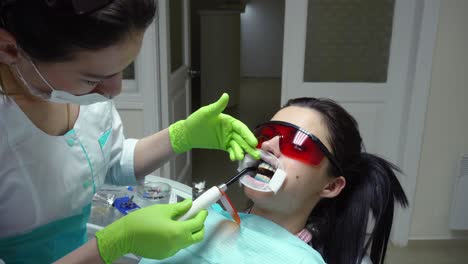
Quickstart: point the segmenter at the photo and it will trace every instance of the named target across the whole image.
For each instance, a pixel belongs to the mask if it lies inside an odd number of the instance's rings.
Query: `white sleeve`
[[[112,147],[110,157],[110,167],[107,173],[105,181],[106,183],[116,185],[136,185],[136,177],[134,171],[134,153],[136,144],[139,140],[135,139],[125,139],[122,123],[121,119],[113,103],[112,106],[112,134],[111,138],[112,142],[110,142]]]

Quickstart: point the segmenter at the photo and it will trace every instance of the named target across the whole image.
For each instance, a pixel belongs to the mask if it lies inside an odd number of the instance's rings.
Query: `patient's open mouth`
[[[261,159],[259,160],[254,160],[253,158],[245,159],[241,165],[248,165],[243,168],[250,167],[256,168],[254,171],[250,171],[244,175],[239,179],[240,183],[249,189],[260,192],[273,192],[275,195],[279,191],[285,180],[287,175],[283,169],[283,165],[277,157],[271,153],[260,149]]]
[[[269,164],[265,162],[262,162],[258,167],[257,172],[255,176],[255,179],[266,183],[269,183],[274,174],[276,170],[276,169]]]

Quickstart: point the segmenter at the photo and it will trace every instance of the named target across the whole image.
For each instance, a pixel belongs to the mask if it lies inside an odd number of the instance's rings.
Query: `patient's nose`
[[[281,155],[280,146],[280,136],[276,136],[271,139],[262,143],[261,149],[267,151],[271,153],[276,157],[278,157]]]

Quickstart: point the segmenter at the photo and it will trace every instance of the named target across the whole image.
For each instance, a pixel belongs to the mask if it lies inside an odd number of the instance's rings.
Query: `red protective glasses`
[[[338,163],[334,157],[317,137],[303,129],[295,125],[281,121],[271,121],[257,126],[254,132],[258,140],[257,148],[261,148],[263,143],[277,136],[280,136],[279,141],[279,145],[281,153],[289,157],[302,162],[315,166],[319,165],[325,156],[329,159],[333,166],[337,168],[340,173],[342,171]]]

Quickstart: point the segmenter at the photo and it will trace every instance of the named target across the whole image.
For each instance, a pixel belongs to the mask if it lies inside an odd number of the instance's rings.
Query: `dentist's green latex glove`
[[[176,122],[169,127],[170,140],[173,148],[176,153],[181,153],[189,150],[193,148],[218,149],[229,152],[230,160],[243,160],[245,152],[257,159],[261,158],[257,148],[257,139],[245,124],[231,116],[222,113],[228,104],[229,97],[225,92],[217,102],[210,104],[199,109],[189,116],[187,119]]]
[[[184,221],[177,221],[177,218],[189,210],[192,204],[191,198],[176,204],[159,204],[137,210],[118,220],[96,233],[97,242],[100,254],[105,263],[111,263],[126,254],[131,253],[144,257],[154,259],[163,259],[174,255],[177,251],[190,245],[202,241],[204,234],[204,222],[207,216],[207,210],[200,211],[194,218]]]

